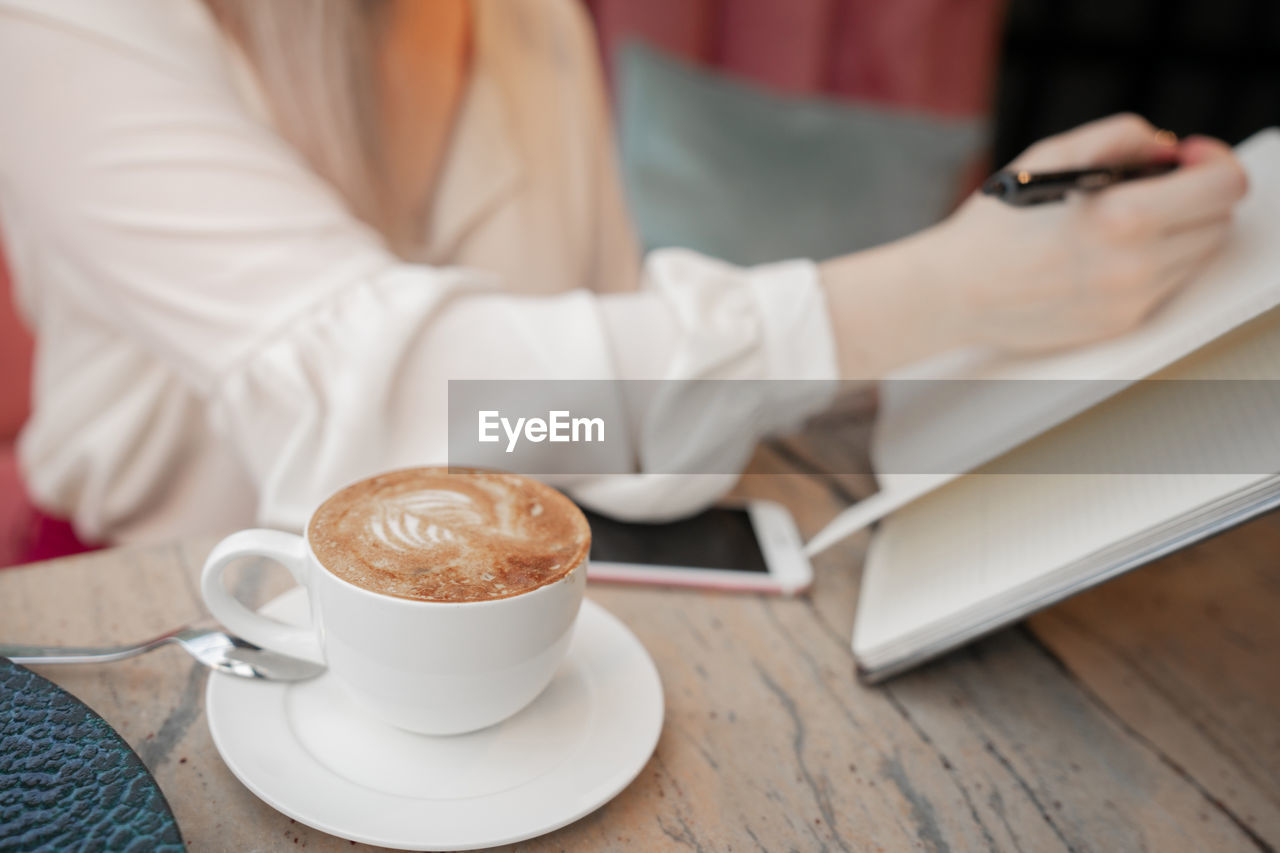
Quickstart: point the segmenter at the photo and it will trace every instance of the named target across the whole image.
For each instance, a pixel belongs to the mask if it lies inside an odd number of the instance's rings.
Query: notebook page
[[[1280,303],[1280,241],[1274,237],[1280,217],[1280,128],[1255,134],[1236,149],[1250,177],[1250,193],[1238,208],[1231,245],[1202,275],[1143,325],[1125,336],[1078,349],[1036,357],[999,357],[976,352],[953,353],[900,372],[890,379],[1059,380],[1099,380],[1095,382],[1035,383],[1034,388],[1016,394],[1002,384],[954,386],[948,393],[946,384],[886,382],[882,387],[881,408],[872,443],[872,457],[882,491],[845,511],[810,541],[805,550],[811,556],[914,500],[1122,390],[1128,384],[1148,376]],[[921,459],[944,460],[939,473],[902,473],[931,470]],[[991,412],[1000,412],[999,422],[993,422]]]
[[[854,639],[855,651],[872,649],[1051,572],[1268,479],[1280,466],[1280,381],[1255,384],[1205,382],[1189,408],[1187,399],[1160,393],[1159,382],[1138,385],[1020,447],[976,473],[960,477],[889,517],[876,535],[864,569]],[[1134,441],[1173,442],[1186,461],[1185,470],[1197,470],[1197,461],[1213,458],[1214,442],[1178,440],[1189,435],[1229,434],[1225,441],[1250,443],[1250,458],[1261,461],[1256,473],[1108,474],[991,474],[999,470],[1059,469],[1053,461],[1084,453],[1103,468],[1110,457],[1119,470]],[[1280,380],[1280,312],[1277,308],[1153,377],[1162,380],[1248,379]]]

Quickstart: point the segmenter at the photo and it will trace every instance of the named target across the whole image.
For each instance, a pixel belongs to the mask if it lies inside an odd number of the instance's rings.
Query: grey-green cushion
[[[743,266],[795,257],[826,258],[896,239],[941,219],[956,201],[967,173],[983,153],[988,141],[987,123],[980,119],[949,119],[867,105],[777,95],[688,64],[633,42],[620,52],[617,70],[622,165],[631,211],[646,249],[681,245]]]

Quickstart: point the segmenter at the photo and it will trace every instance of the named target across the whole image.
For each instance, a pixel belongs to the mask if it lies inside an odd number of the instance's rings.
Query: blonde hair
[[[280,135],[303,156],[311,168],[339,191],[354,214],[377,230],[394,246],[396,227],[391,214],[384,169],[381,161],[374,59],[385,0],[204,0],[224,34],[237,44],[255,70]]]

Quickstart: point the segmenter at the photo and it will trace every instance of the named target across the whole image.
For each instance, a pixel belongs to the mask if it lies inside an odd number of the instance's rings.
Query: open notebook
[[[1065,353],[1023,360],[964,354],[920,366],[898,378],[922,380],[1060,380],[1029,383],[926,381],[887,383],[872,453],[882,491],[843,514],[809,543],[812,554],[880,518],[864,567],[853,641],[860,672],[869,681],[885,677],[1097,583],[1280,504],[1280,381],[1280,368],[1280,130],[1254,136],[1238,149],[1251,180],[1250,194],[1240,207],[1231,246],[1203,275],[1140,329],[1120,339]],[[1150,435],[1164,466],[1132,473],[1124,456]],[[1248,444],[1247,461],[1226,462],[1220,444]],[[1090,473],[1072,473],[1072,460],[1089,460]]]

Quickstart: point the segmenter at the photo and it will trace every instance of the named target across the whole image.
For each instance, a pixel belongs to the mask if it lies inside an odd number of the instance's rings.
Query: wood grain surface
[[[819,557],[812,592],[797,598],[591,585],[587,594],[625,621],[653,654],[666,690],[666,723],[656,752],[637,780],[610,803],[569,827],[511,848],[523,850],[863,851],[886,850],[972,851],[1272,850],[1280,844],[1280,519],[1272,515],[1125,576],[877,688],[857,685],[849,645],[865,533]],[[174,647],[138,659],[109,665],[37,668],[95,708],[137,749],[169,798],[191,851],[351,850],[353,845],[296,823],[257,800],[226,770],[211,742],[202,706],[206,674]],[[0,572],[0,640],[36,643],[102,644],[141,639],[186,622],[208,620],[195,580],[212,538],[156,547],[126,548]],[[738,490],[744,495],[775,498],[790,506],[807,536],[870,486],[865,476],[824,472],[810,438],[763,447]],[[282,570],[240,572],[236,591],[246,600],[261,604],[290,585]]]

